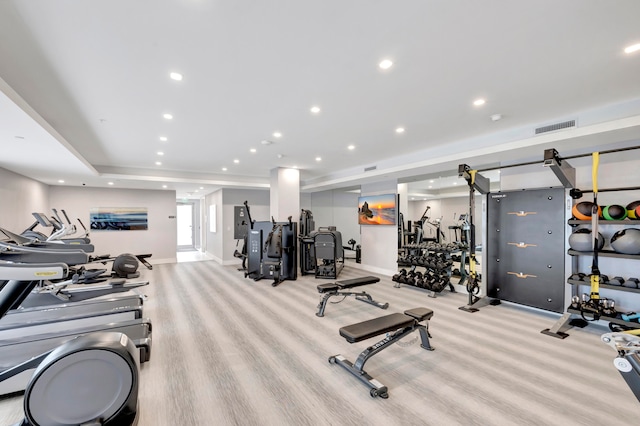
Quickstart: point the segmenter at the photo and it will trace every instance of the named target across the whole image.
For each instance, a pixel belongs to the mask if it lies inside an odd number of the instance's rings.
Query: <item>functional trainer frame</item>
[[[339,332],[349,343],[353,343],[383,334],[389,333],[385,338],[362,351],[355,362],[351,362],[339,354],[329,357],[328,361],[332,364],[338,364],[360,380],[370,388],[370,396],[388,399],[388,388],[368,374],[363,368],[368,359],[415,331],[419,331],[421,339],[421,347],[430,351],[434,350],[429,341],[428,321],[433,315],[433,310],[422,307],[404,311],[404,314],[396,313],[354,324],[340,328]]]

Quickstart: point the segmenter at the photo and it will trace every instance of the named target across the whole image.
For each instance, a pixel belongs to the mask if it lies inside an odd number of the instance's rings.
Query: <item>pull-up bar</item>
[[[477,172],[483,172],[523,166],[529,165],[533,165],[542,163],[544,165],[547,159],[547,152],[551,151],[555,151],[557,155],[557,151],[553,150],[545,150],[545,159],[541,161],[532,161],[513,164],[491,167],[481,169],[477,169]],[[633,150],[640,149],[640,146],[634,146],[632,147],[622,148],[600,151],[599,150],[600,155],[613,153]],[[558,160],[567,160],[591,156],[592,154],[590,151],[589,153],[579,154],[563,157],[557,157]]]

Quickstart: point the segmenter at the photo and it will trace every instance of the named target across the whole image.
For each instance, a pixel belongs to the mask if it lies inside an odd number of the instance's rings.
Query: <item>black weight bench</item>
[[[329,363],[337,363],[366,384],[370,389],[370,395],[374,397],[379,396],[384,399],[388,398],[388,388],[373,378],[363,370],[366,361],[379,352],[418,329],[421,339],[421,347],[431,351],[435,349],[429,343],[428,321],[433,315],[433,310],[422,307],[404,311],[404,314],[396,313],[354,324],[340,328],[339,332],[349,343],[353,343],[383,334],[389,333],[384,339],[366,348],[358,357],[354,364],[349,361],[341,355],[329,356]]]
[[[372,276],[367,276],[353,279],[338,281],[331,283],[321,284],[317,286],[317,289],[320,294],[324,294],[318,306],[317,316],[323,317],[325,308],[330,297],[335,296],[345,296],[354,295],[356,299],[376,306],[382,309],[386,309],[388,307],[388,303],[382,303],[374,301],[371,295],[363,291],[361,292],[356,292],[344,291],[344,290],[359,286],[375,283],[380,281],[380,278]]]

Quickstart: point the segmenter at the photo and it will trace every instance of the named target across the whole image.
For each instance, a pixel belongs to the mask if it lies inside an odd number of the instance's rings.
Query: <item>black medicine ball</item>
[[[593,239],[591,230],[587,228],[582,228],[572,233],[569,238],[569,244],[572,250],[587,252],[593,250]],[[602,234],[598,232],[598,250],[601,250],[604,246],[604,238]]]
[[[634,228],[626,228],[628,229],[621,230],[615,233],[612,237],[610,242],[613,249],[615,251],[622,254],[640,254],[640,229]]]

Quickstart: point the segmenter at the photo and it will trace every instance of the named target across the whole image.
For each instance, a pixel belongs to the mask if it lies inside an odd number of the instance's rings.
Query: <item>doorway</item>
[[[195,233],[196,227],[194,226],[195,218],[195,211],[193,202],[179,202],[177,205],[177,251],[192,251],[197,249],[195,243],[196,237]]]

